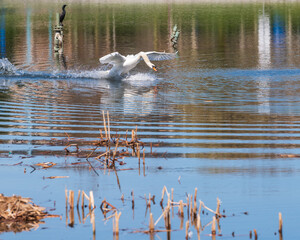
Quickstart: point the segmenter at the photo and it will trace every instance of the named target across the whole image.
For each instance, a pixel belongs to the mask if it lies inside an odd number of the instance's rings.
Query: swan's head
[[[145,52],[141,52],[137,55],[140,57],[142,57],[146,64],[155,71],[157,71],[157,70],[156,66],[152,63],[150,61],[147,55],[148,54],[143,53]]]
[[[155,65],[153,64],[152,63],[151,68],[155,71],[157,71],[157,69]]]

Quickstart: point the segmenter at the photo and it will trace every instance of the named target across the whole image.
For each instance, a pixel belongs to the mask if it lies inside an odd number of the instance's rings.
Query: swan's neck
[[[148,57],[144,52],[140,52],[139,54],[141,58],[142,57],[146,64],[151,68],[152,68],[152,64],[153,65],[150,61]]]

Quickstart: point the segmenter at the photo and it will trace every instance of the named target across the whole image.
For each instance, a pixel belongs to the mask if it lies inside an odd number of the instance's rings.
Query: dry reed
[[[254,234],[254,239],[257,240],[258,238],[257,232],[256,229],[253,230]]]
[[[213,217],[211,230],[211,234],[213,235],[216,235],[216,218],[214,215]]]
[[[281,235],[282,232],[282,215],[280,211],[279,214],[279,230],[278,230]]]
[[[189,221],[186,221],[186,223],[185,227],[186,225],[185,230],[185,236],[187,240],[189,237]]]
[[[154,232],[154,222],[152,213],[150,213],[149,227],[149,231],[152,232]]]
[[[171,231],[176,231],[176,229],[171,230],[171,218],[170,214],[171,208],[178,207],[178,214],[180,218],[180,229],[183,229],[184,220],[185,222],[185,233],[186,239],[189,239],[189,230],[193,225],[197,231],[198,240],[200,237],[200,232],[204,230],[207,226],[211,225],[211,233],[212,239],[215,239],[217,235],[221,237],[221,229],[220,225],[221,217],[225,216],[220,214],[220,208],[221,202],[219,198],[217,198],[217,206],[215,211],[209,208],[199,199],[199,208],[197,205],[197,187],[193,195],[188,194],[185,204],[182,199],[178,202],[174,202],[174,188],[171,189],[171,195],[165,185],[162,190],[161,205],[164,200],[165,193],[167,195],[168,201],[166,207],[161,209],[163,210],[161,215],[154,224],[153,214],[151,212],[151,200],[155,205],[154,199],[155,195],[151,196],[150,192],[148,199],[145,194],[146,207],[149,208],[149,229],[145,230],[138,230],[134,232],[141,232],[149,234],[160,232],[168,232],[168,237]],[[89,197],[83,190],[78,192],[77,207],[77,211],[80,224],[81,223],[79,210],[80,198],[82,199],[82,222],[84,223],[85,219],[90,215],[90,220],[93,227],[93,233],[95,236],[95,205],[93,193],[91,190],[89,193]],[[117,211],[116,207],[115,207],[104,199],[101,204],[100,207],[103,213],[105,220],[112,218],[113,220],[113,232],[114,236],[119,236],[119,220],[121,213]],[[74,226],[74,191],[65,189],[66,201],[66,208],[67,210],[69,205],[69,211],[70,221],[69,226]],[[200,217],[202,208],[207,210],[213,213],[212,221],[202,227]],[[84,197],[89,201],[89,212],[85,217],[84,212]],[[279,227],[280,239],[282,239],[282,214],[279,212]],[[163,230],[156,228],[159,221],[163,216],[164,220],[164,228]],[[132,210],[134,211],[134,193],[133,189],[131,193],[132,199]],[[255,239],[259,238],[255,228],[253,231]],[[186,208],[188,215],[184,219],[184,206]],[[122,194],[121,200],[124,201],[124,194]],[[252,231],[250,231],[249,237],[252,238]],[[107,213],[112,213],[108,216],[106,216]],[[235,236],[234,231],[231,236]],[[217,233],[217,226],[218,227],[218,235]]]

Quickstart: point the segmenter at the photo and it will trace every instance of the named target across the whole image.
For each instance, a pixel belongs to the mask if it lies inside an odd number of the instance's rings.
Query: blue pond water
[[[34,203],[44,207],[52,214],[59,214],[62,218],[47,218],[37,229],[18,233],[2,233],[1,239],[113,239],[113,224],[110,212],[106,217],[100,210],[101,202],[105,199],[120,211],[120,239],[185,239],[185,228],[181,229],[181,219],[185,224],[188,218],[186,213],[183,220],[177,214],[177,206],[171,210],[171,224],[174,231],[169,234],[162,232],[151,235],[133,232],[148,229],[149,214],[144,197],[155,195],[155,204],[150,207],[156,221],[162,213],[160,202],[163,187],[174,190],[174,202],[186,201],[186,197],[198,189],[197,199],[203,201],[208,208],[216,209],[218,197],[222,202],[221,210],[227,217],[220,219],[219,239],[231,239],[233,234],[240,239],[249,239],[249,232],[256,229],[259,239],[280,239],[278,232],[278,213],[282,212],[284,224],[283,239],[295,239],[300,235],[296,232],[300,191],[297,185],[300,179],[299,147],[300,141],[300,120],[299,87],[300,77],[298,40],[299,36],[298,4],[168,4],[163,2],[158,4],[131,4],[69,3],[65,20],[64,55],[58,55],[53,50],[53,32],[55,13],[62,6],[49,2],[23,5],[6,2],[1,7],[1,26],[0,93],[0,165],[1,191],[5,196],[18,195],[32,198]],[[92,141],[96,141],[104,131],[103,112],[109,112],[111,136],[131,137],[131,131],[137,129],[137,135],[145,145],[145,167],[138,164],[137,156],[129,156],[123,159],[125,165],[118,165],[116,171],[106,169],[93,158],[89,159],[97,174],[91,168],[83,154],[66,154],[65,148],[69,140],[77,143],[81,152],[89,153],[93,150]],[[156,62],[159,72],[154,72],[141,62],[129,75],[122,79],[114,80],[105,78],[105,72],[109,67],[100,64],[98,58],[116,50],[125,55],[149,50],[175,52],[168,40],[174,24],[178,24],[181,34],[177,47],[178,58],[168,61]],[[65,204],[65,189],[74,190],[77,202],[77,190],[93,191],[95,202],[95,235],[89,214],[84,221],[82,211],[75,210],[74,226],[70,226],[70,216]],[[201,216],[202,226],[206,226],[200,233],[200,239],[210,239],[212,213],[206,211]],[[34,165],[43,162],[54,162],[55,166],[45,169]],[[198,239],[196,228],[190,227],[190,237]],[[164,229],[164,223],[162,218],[155,229]],[[135,197],[135,206],[132,210],[132,190]],[[47,179],[52,176],[67,176],[67,178]],[[90,212],[85,207],[85,216]],[[77,151],[73,145],[70,150]]]

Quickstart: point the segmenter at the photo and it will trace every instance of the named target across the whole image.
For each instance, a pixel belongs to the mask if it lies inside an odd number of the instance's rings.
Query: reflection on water
[[[0,27],[0,58],[5,58],[6,56],[6,43],[5,38],[6,38],[5,21],[5,10],[3,9],[1,9]]]
[[[260,16],[259,14],[258,25],[258,40],[259,60],[259,68],[266,69],[270,68],[271,60],[271,34],[270,29],[271,31],[270,22],[270,18],[269,16],[265,14],[264,9],[263,12]]]
[[[32,31],[31,14],[31,9],[29,8],[27,9],[26,30],[26,64],[29,66],[32,62],[32,46],[31,48],[32,42]]]
[[[195,3],[188,4],[162,3],[135,4],[69,3],[64,24],[64,54],[55,54],[53,50],[53,17],[61,8],[60,3],[44,2],[20,4],[6,1],[0,8],[0,165],[1,179],[6,182],[1,191],[28,195],[36,201],[47,203],[51,209],[55,200],[55,210],[65,215],[64,194],[65,186],[69,189],[86,189],[94,191],[97,206],[105,198],[122,211],[120,226],[124,229],[136,229],[149,220],[143,214],[131,212],[131,193],[134,188],[137,209],[143,209],[145,193],[160,196],[163,185],[176,189],[174,199],[185,199],[185,192],[192,192],[196,186],[202,198],[210,205],[214,205],[216,197],[220,197],[227,209],[232,212],[249,211],[247,218],[229,218],[221,225],[225,236],[230,236],[235,231],[248,236],[249,230],[256,228],[263,239],[274,239],[274,235],[259,226],[268,223],[266,227],[276,233],[278,211],[282,211],[286,223],[283,237],[296,238],[294,209],[298,207],[299,190],[292,186],[299,180],[300,166],[298,162],[300,138],[299,75],[299,3],[274,4],[268,3],[227,4]],[[99,176],[85,167],[74,166],[70,163],[86,163],[86,159],[74,154],[66,156],[64,148],[66,139],[74,137],[89,141],[97,140],[103,127],[102,110],[109,110],[112,136],[125,134],[136,128],[141,141],[145,143],[146,165],[144,174],[140,173],[136,161],[124,160],[129,171],[120,171],[116,174],[99,170]],[[108,67],[100,65],[99,58],[115,50],[125,55],[143,51],[174,51],[169,38],[176,23],[181,32],[177,46],[179,53],[176,60],[157,62],[158,72],[154,73],[142,62],[123,79],[106,79]],[[91,230],[75,223],[73,231],[61,227],[61,223],[56,221],[45,230],[28,233],[23,239],[39,238],[59,232],[60,236],[76,238],[90,236]],[[112,224],[103,224],[102,219],[96,218],[97,237],[109,238],[112,234]],[[40,169],[32,172],[31,166],[37,162],[56,162],[56,166],[50,169]],[[120,239],[139,239],[144,236],[120,232]],[[172,240],[184,237],[183,231],[171,232]],[[42,177],[66,175],[70,178],[50,180]],[[162,214],[158,206],[153,212],[156,219]],[[79,146],[86,151],[91,151],[90,146]],[[125,194],[125,202],[120,202],[121,194]],[[206,240],[208,231],[200,236]]]
[[[184,60],[192,63],[195,59],[201,67],[231,67],[254,68],[262,63],[267,64],[268,57],[274,56],[269,61],[269,67],[296,67],[299,57],[288,49],[298,49],[295,29],[297,29],[297,4],[275,7],[270,4],[227,5],[217,5],[197,4],[191,5],[191,15],[187,5],[159,4],[146,8],[142,5],[108,5],[104,4],[98,5],[87,4],[84,12],[81,5],[71,4],[65,26],[65,56],[72,68],[85,67],[95,67],[99,65],[98,58],[108,53],[116,51],[126,55],[138,51],[160,50],[173,51],[169,38],[175,23],[182,32],[177,47],[182,57],[192,57]],[[1,53],[5,52],[5,48],[9,49],[9,61],[21,66],[26,64],[29,69],[36,70],[49,69],[53,68],[53,36],[52,27],[53,17],[58,6],[47,3],[47,11],[40,9],[41,6],[30,5],[23,11],[17,10],[8,15],[6,9],[2,10],[1,23],[3,33],[9,29],[13,30],[9,35],[1,34]],[[18,24],[13,23],[12,19],[16,14]],[[13,39],[13,43],[7,43],[9,39]],[[241,9],[242,15],[238,13],[237,9]],[[232,60],[232,55],[237,56]],[[148,28],[143,28],[145,24]],[[34,66],[29,66],[32,62]]]
[[[270,18],[268,14],[266,16],[264,6],[263,11],[261,15],[259,15],[258,26],[258,39],[259,61],[259,69],[269,69],[271,66],[271,33]],[[258,78],[258,93],[257,95],[259,107],[259,113],[270,114],[270,105],[269,101],[270,95],[270,78],[263,76]]]

